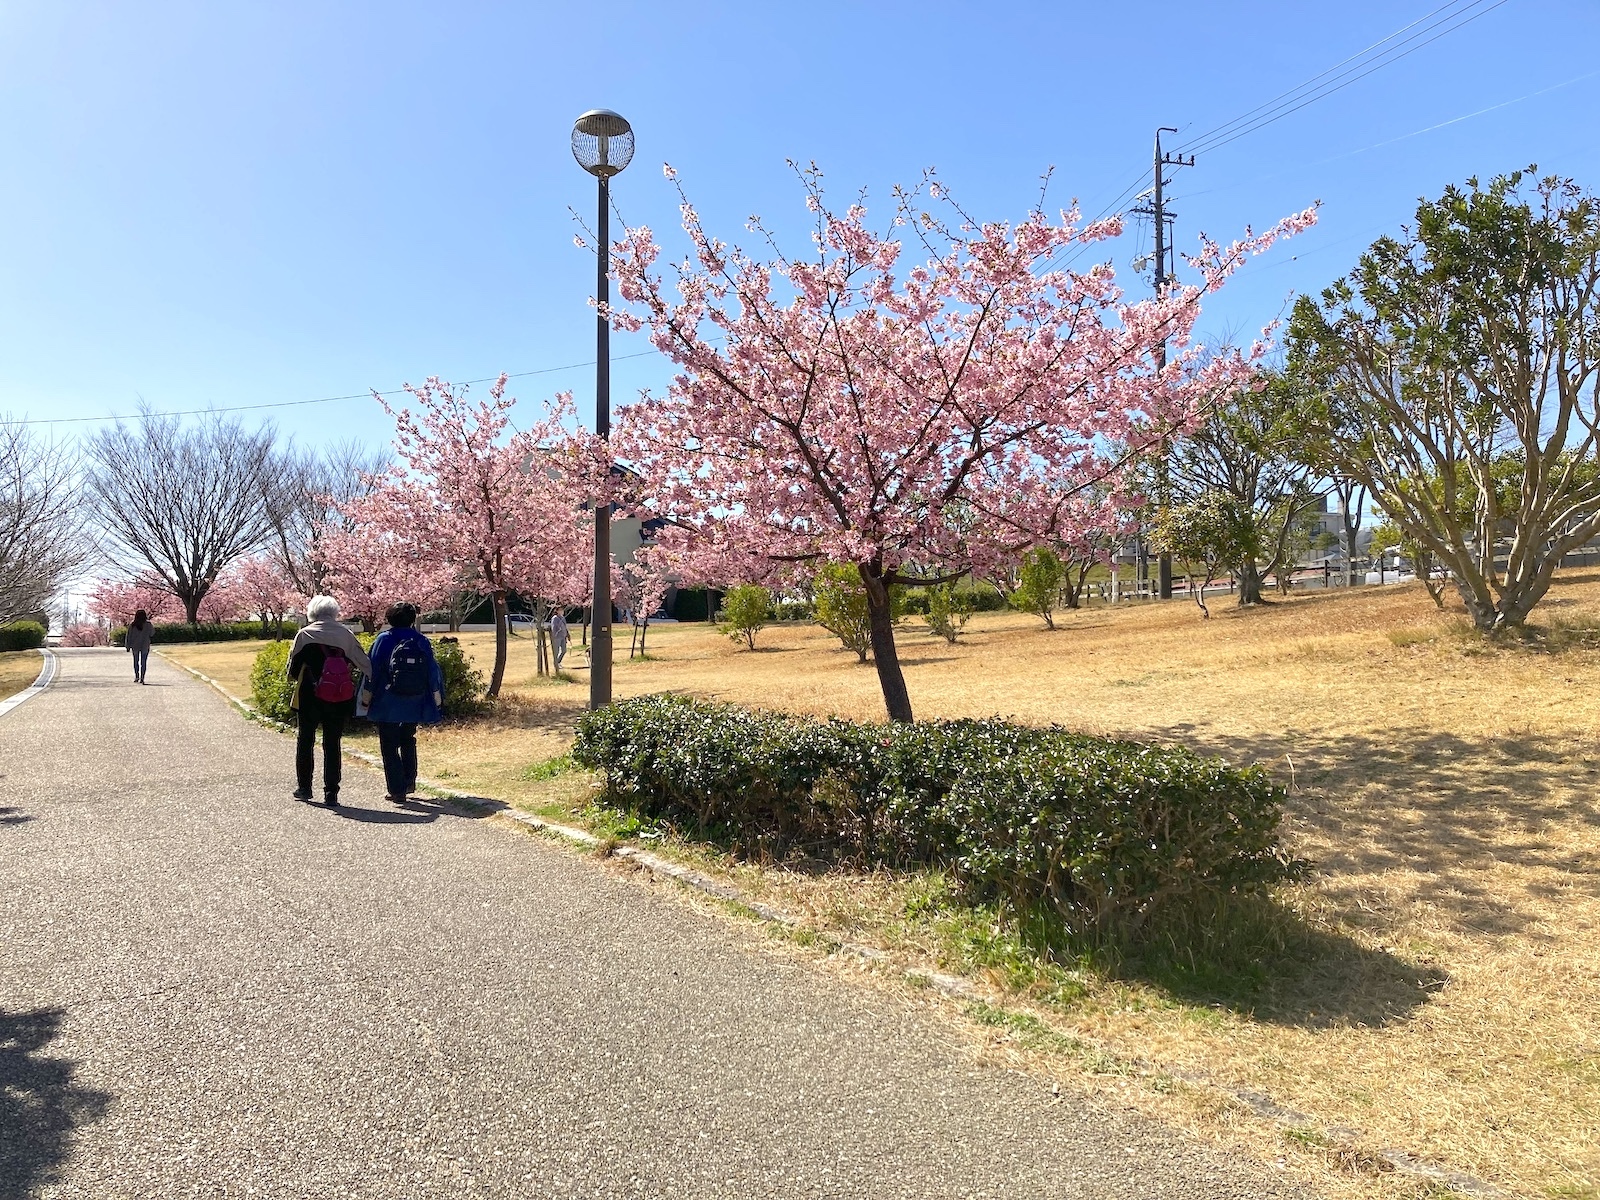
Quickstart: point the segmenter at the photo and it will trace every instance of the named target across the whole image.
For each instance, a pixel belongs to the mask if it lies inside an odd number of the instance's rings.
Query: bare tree
[[[236,559],[267,544],[273,528],[266,502],[270,478],[279,465],[271,426],[248,432],[237,420],[210,413],[187,427],[178,417],[144,411],[131,424],[120,421],[89,438],[87,487],[105,534],[105,550],[112,563],[130,575],[151,570],[183,604],[188,622],[197,623],[199,606],[222,571]]]
[[[32,433],[26,426],[0,416],[0,624],[45,611],[51,599],[85,561],[87,541],[79,495],[79,463],[72,449]]]
[[[323,530],[348,529],[349,520],[344,514],[345,505],[371,492],[373,479],[390,464],[387,454],[352,440],[334,444],[322,451],[290,448],[278,456],[278,468],[264,479],[263,501],[271,524],[271,549],[296,589],[308,596],[327,591],[329,567],[320,547]]]
[[[1372,488],[1374,501],[1407,540],[1447,568],[1475,624],[1487,632],[1520,625],[1545,592],[1563,556],[1600,534],[1600,200],[1567,180],[1547,177],[1528,189],[1522,171],[1481,184],[1474,179],[1418,206],[1416,228],[1376,241],[1348,276],[1314,299],[1297,300],[1290,328],[1291,368],[1324,397],[1320,436],[1330,448],[1335,466]]]

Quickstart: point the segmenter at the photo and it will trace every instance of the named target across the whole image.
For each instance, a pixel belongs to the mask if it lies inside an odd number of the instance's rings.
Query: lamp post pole
[[[610,705],[612,693],[613,643],[610,573],[610,505],[597,503],[595,507],[593,629],[590,659],[590,710],[597,710]],[[608,260],[609,256],[609,178],[602,174],[598,177],[597,256],[597,276],[596,293],[600,306],[596,319],[596,403],[595,430],[600,439],[608,439],[610,428],[609,393],[609,322],[604,310],[609,298]]]
[[[609,324],[605,309],[609,299],[609,179],[630,164],[635,142],[629,122],[613,111],[598,109],[583,113],[575,123],[572,135],[573,155],[580,165],[596,177],[598,183],[596,317],[596,434],[602,439],[609,439]],[[590,650],[590,710],[598,710],[611,704],[613,653],[611,587],[610,506],[595,503],[595,553],[591,607],[592,632]]]

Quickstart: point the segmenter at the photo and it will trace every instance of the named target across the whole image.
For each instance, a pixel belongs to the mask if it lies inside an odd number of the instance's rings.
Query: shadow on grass
[[[1201,920],[1183,920],[1152,931],[1136,945],[1103,942],[1084,949],[1079,960],[1109,978],[1146,984],[1189,1006],[1232,1011],[1266,1023],[1315,1029],[1336,1026],[1380,1027],[1407,1019],[1450,979],[1446,972],[1388,951],[1368,948],[1345,934],[1316,924],[1281,901],[1262,897],[1236,900]]]
[[[1600,828],[1600,807],[1594,799],[1600,764],[1583,761],[1589,747],[1575,739],[1513,729],[1497,736],[1469,737],[1436,728],[1399,727],[1368,733],[1293,730],[1254,737],[1229,736],[1195,724],[1177,724],[1164,731],[1168,738],[1235,761],[1260,761],[1291,791],[1287,823],[1311,844],[1326,894],[1340,901],[1357,884],[1354,877],[1394,870],[1418,874],[1417,897],[1462,926],[1490,937],[1523,934],[1550,914],[1548,905],[1529,888],[1507,884],[1498,869],[1504,864],[1543,872],[1550,887],[1572,888],[1600,898],[1600,863],[1578,853],[1562,827]],[[1359,904],[1342,904],[1351,920],[1365,920]]]
[[[104,1117],[111,1095],[75,1082],[76,1066],[72,1060],[47,1056],[42,1052],[57,1035],[65,1013],[54,1008],[16,1012],[0,1009],[0,1198],[40,1196],[57,1181],[62,1167],[69,1157],[75,1131]]]

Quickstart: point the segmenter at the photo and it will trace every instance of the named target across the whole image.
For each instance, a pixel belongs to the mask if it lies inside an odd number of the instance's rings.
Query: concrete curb
[[[46,690],[53,682],[57,673],[58,659],[50,649],[39,648],[44,660],[39,674],[31,685],[12,696],[0,702],[0,717]]]
[[[1494,1200],[1511,1200],[1508,1192],[1468,1174],[1455,1172],[1400,1149],[1365,1150],[1359,1130],[1321,1125],[1313,1116],[1279,1105],[1264,1093],[1227,1086],[1196,1072],[1167,1068],[1138,1058],[1128,1058],[1076,1033],[1069,1035],[1076,1042],[1143,1075],[1163,1075],[1229,1097],[1261,1119],[1285,1130],[1318,1130],[1331,1148],[1364,1154],[1385,1164],[1398,1174],[1445,1185],[1455,1194]],[[430,792],[529,829],[634,863],[656,875],[738,907],[762,921],[790,930],[810,929],[803,920],[745,895],[735,886],[630,844],[609,844],[588,831],[519,811],[500,801],[463,792],[434,781],[418,779]],[[831,953],[842,953],[902,975],[908,980],[968,1002],[990,1000],[990,993],[964,977],[899,964],[883,949],[824,936]],[[212,678],[163,654],[163,658],[211,686],[249,719],[288,733],[293,727],[263,715]],[[359,751],[344,750],[345,757],[382,768],[379,757]]]

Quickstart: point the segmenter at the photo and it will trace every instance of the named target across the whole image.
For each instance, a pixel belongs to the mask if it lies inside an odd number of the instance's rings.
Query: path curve
[[[1045,1081],[977,1063],[941,1022],[889,996],[763,951],[760,936],[634,884],[574,854],[432,804],[387,807],[379,774],[347,764],[342,813],[291,801],[291,742],[241,719],[220,696],[157,657],[141,689],[118,651],[63,650],[53,687],[0,725],[0,1197],[537,1197],[1253,1197],[1301,1196],[1279,1174],[1083,1096],[1052,1096]]]

